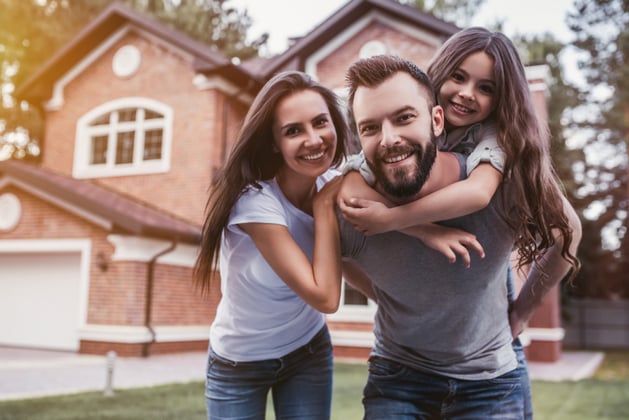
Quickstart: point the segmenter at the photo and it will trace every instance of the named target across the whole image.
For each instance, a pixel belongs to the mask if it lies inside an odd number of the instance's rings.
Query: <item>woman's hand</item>
[[[322,209],[329,207],[333,208],[336,203],[338,195],[341,185],[343,179],[340,175],[327,182],[323,188],[316,193],[313,199],[313,210],[318,206]]]
[[[425,224],[404,229],[402,232],[410,236],[418,238],[427,246],[443,254],[447,257],[448,261],[452,263],[456,262],[457,254],[462,258],[466,267],[469,268],[471,264],[470,250],[476,251],[482,259],[485,256],[483,248],[474,235],[459,229],[447,227],[435,224]]]

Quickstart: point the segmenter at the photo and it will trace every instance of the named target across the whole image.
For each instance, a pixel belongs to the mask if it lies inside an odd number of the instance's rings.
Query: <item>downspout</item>
[[[157,259],[166,254],[174,250],[177,245],[177,239],[171,243],[169,247],[155,254],[149,261],[147,267],[146,289],[145,294],[145,314],[144,318],[145,320],[144,325],[150,333],[150,341],[142,343],[142,357],[149,357],[149,346],[156,342],[156,334],[154,329],[151,324],[152,320],[151,318],[153,298],[153,290],[155,266]]]

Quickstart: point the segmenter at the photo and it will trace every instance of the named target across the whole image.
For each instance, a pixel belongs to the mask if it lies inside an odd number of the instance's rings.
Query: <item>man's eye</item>
[[[401,122],[407,122],[411,120],[415,117],[415,114],[411,113],[404,113],[399,116],[398,119]]]
[[[359,132],[360,135],[367,135],[374,132],[375,130],[375,126],[373,125],[366,125],[360,127]]]

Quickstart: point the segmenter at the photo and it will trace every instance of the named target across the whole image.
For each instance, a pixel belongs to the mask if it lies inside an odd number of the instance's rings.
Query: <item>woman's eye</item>
[[[320,118],[322,119],[319,119],[314,122],[314,126],[317,127],[321,127],[327,125],[329,121],[325,118]]]
[[[285,130],[284,135],[289,137],[295,135],[299,133],[299,129],[296,127],[290,127]]]

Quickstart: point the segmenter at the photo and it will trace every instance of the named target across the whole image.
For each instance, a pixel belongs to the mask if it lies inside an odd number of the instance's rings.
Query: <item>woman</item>
[[[329,169],[343,160],[348,131],[340,102],[334,93],[300,72],[285,72],[277,75],[265,85],[254,100],[223,171],[213,184],[208,202],[199,257],[195,269],[199,286],[206,291],[209,287],[213,267],[219,261],[222,297],[211,329],[206,388],[208,419],[233,418],[264,419],[269,389],[272,393],[276,418],[325,419],[330,418],[332,385],[332,347],[323,314],[336,311],[339,303],[341,277],[339,239],[334,202],[339,180],[332,181],[324,190],[318,191],[337,174]]]

